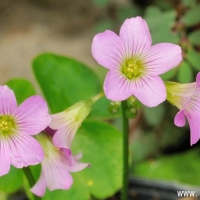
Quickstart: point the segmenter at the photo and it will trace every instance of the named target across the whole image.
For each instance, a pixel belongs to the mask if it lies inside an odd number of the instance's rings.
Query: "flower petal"
[[[190,127],[190,142],[191,146],[197,142],[200,138],[200,132],[199,125],[200,117],[197,115],[193,113],[192,114],[188,112],[185,113],[189,123]]]
[[[14,92],[7,86],[6,85],[4,86],[0,86],[0,115],[8,115],[12,114],[17,107],[17,104]]]
[[[70,146],[76,132],[79,127],[78,125],[74,124],[70,124],[70,125],[60,129],[53,135],[53,140],[52,138],[53,144],[57,147],[62,148],[66,148],[70,149]]]
[[[124,47],[123,43],[119,37],[119,36],[114,33],[114,32],[108,30],[104,32],[97,34],[94,38],[92,44],[92,54],[93,56],[99,64],[109,69],[117,68],[120,66],[121,66],[122,61],[124,52]]]
[[[143,58],[145,67],[148,71],[148,74],[153,75],[159,75],[164,73],[170,70],[178,65],[182,60],[182,51],[180,47],[180,46],[168,43],[161,43],[152,46]]]
[[[105,79],[104,86],[105,96],[109,99],[115,101],[122,101],[126,99],[132,95],[131,86],[132,86],[131,81],[130,81],[126,78],[117,70],[110,70],[107,75]]]
[[[184,110],[180,110],[182,111],[179,111],[176,115],[174,119],[174,124],[179,127],[181,127],[185,126],[186,121],[185,118]]]
[[[164,83],[160,77],[158,76],[145,76],[135,80],[134,85],[134,87],[132,88],[134,96],[145,105],[149,107],[154,107],[163,102],[166,98],[166,89]]]
[[[14,115],[17,121],[17,124],[18,128],[20,131],[25,133],[31,135],[37,134],[46,128],[50,122],[50,117],[48,113],[48,108],[46,103],[41,97],[36,95],[37,96],[33,96],[25,100],[17,109],[14,113]]]
[[[42,163],[42,167],[46,181],[48,187],[50,191],[57,189],[63,189],[65,190],[70,188],[73,182],[73,180],[70,174],[67,170],[67,164],[68,166],[67,160],[64,155],[60,152],[59,155],[57,155],[52,158],[45,158]]]
[[[42,197],[44,196],[46,189],[46,181],[44,175],[42,170],[39,178],[35,185],[30,189],[31,192],[36,195]]]
[[[44,154],[43,150],[41,146],[33,137],[20,134],[16,133],[12,138],[11,136],[9,142],[11,150],[10,151],[11,160],[11,164],[15,166],[16,168],[20,168],[25,167],[31,165],[35,165],[39,163],[43,160],[44,156]]]
[[[150,33],[146,21],[144,20],[140,17],[135,17],[137,18],[126,19],[122,26],[121,27],[120,34],[119,34],[125,45],[126,56],[129,58],[135,55],[140,55],[141,53],[145,53],[150,47],[152,42]]]
[[[82,154],[81,153],[74,156],[73,157],[72,153],[70,149],[63,148],[61,149],[64,154],[67,158],[68,160],[68,164],[70,164],[66,166],[68,171],[71,172],[76,172],[80,171],[89,166],[91,165],[87,163],[83,163],[78,161],[82,156]]]
[[[0,140],[0,164],[1,162],[0,167],[0,176],[4,175],[8,173],[10,169],[10,160],[9,147],[6,141],[2,140]]]
[[[196,77],[196,81],[197,87],[200,87],[200,72],[199,72]]]
[[[50,128],[55,130],[58,129],[62,128],[68,125],[73,122],[74,118],[74,114],[71,112],[72,113],[64,111],[62,112],[50,115],[51,119],[51,121],[49,125]]]

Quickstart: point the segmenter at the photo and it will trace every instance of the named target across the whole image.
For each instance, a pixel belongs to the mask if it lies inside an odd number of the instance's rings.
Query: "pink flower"
[[[46,102],[39,96],[33,96],[24,101],[18,108],[14,92],[6,86],[0,86],[0,164],[0,176],[8,173],[10,169],[10,163],[17,168],[21,168],[30,165],[35,165],[41,162],[44,156],[43,150],[39,143],[31,136],[40,133],[48,125],[50,121],[50,117],[48,113],[48,108]]]
[[[73,180],[69,172],[76,172],[81,170],[88,166],[88,164],[79,162],[77,161],[83,156],[80,154],[73,156],[70,149],[59,149],[54,146],[51,140],[50,136],[44,133],[41,133],[36,137],[40,143],[43,147],[45,153],[45,157],[41,163],[42,167],[41,173],[39,179],[35,185],[31,188],[31,192],[38,196],[44,196],[46,188],[47,186],[50,191],[58,189],[61,189],[66,190],[70,188],[73,182]]]
[[[53,142],[56,147],[62,148],[66,148],[70,149],[70,146],[76,132],[81,125],[84,120],[90,112],[92,107],[92,106],[96,100],[95,98],[90,99],[81,101],[75,104],[69,108],[62,112],[55,114],[51,115],[51,122],[49,126],[51,128],[55,130],[57,130],[53,136]]]
[[[107,75],[104,84],[104,90],[107,98],[114,101],[122,101],[133,95],[145,105],[151,107],[157,106],[166,99],[166,89],[162,80],[158,75],[162,74],[178,65],[182,61],[181,48],[177,45],[166,43],[162,43],[151,46],[152,40],[147,24],[141,17],[135,17],[137,18],[126,19],[120,30],[119,36],[113,32],[108,30],[95,36],[92,45],[92,52],[93,56],[99,64],[110,70]]]
[[[200,136],[200,84],[200,74],[199,72],[196,78],[196,82],[188,84],[183,84],[170,82],[166,82],[167,94],[167,100],[174,105],[179,108],[180,111],[176,114],[174,121],[175,125],[179,127],[184,127],[186,122],[185,117],[186,116],[190,126],[191,137],[190,144],[192,145],[196,143],[199,140]]]

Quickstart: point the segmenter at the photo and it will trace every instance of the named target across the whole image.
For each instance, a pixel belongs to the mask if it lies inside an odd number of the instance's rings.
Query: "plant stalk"
[[[29,183],[30,187],[31,187],[35,184],[35,180],[31,171],[29,167],[24,167],[22,168],[25,175]],[[41,200],[41,198],[33,194],[34,198],[34,200]]]
[[[123,132],[123,187],[121,193],[121,200],[127,200],[128,198],[128,181],[129,167],[128,163],[129,153],[129,143],[128,139],[129,131],[129,125],[128,120],[125,114],[125,112],[127,108],[127,101],[122,101],[122,114]]]

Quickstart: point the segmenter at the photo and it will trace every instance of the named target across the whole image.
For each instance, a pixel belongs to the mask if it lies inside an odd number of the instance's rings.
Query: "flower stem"
[[[22,168],[25,175],[29,183],[30,187],[32,187],[35,183],[35,181],[32,173],[29,167],[24,167]],[[37,196],[33,195],[35,200],[40,200],[41,198]]]
[[[121,200],[127,200],[128,198],[128,178],[129,170],[128,161],[129,155],[128,157],[129,151],[129,144],[128,140],[129,128],[128,120],[125,114],[125,113],[127,106],[127,101],[123,101],[122,104],[122,113],[123,131],[123,187],[121,193]]]

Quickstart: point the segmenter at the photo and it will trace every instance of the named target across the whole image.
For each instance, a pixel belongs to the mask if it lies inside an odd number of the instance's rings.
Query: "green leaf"
[[[86,163],[90,163],[92,167],[89,167],[79,172],[73,173],[74,182],[72,188],[67,191],[54,191],[50,193],[47,191],[43,199],[46,200],[54,200],[56,196],[58,200],[59,199],[75,199],[88,200],[90,195],[100,199],[104,199],[110,196],[114,193],[121,188],[122,180],[122,142],[121,133],[117,131],[114,127],[110,125],[105,123],[92,121],[84,122],[82,126],[76,135],[72,146],[73,152],[77,153],[81,152],[83,153],[83,157],[82,161]]]
[[[175,22],[176,14],[174,10],[171,10],[163,12],[157,7],[155,6],[149,6],[146,10],[145,14],[145,18],[150,29],[153,42],[153,44],[159,43],[162,42],[166,42],[177,43],[179,40],[178,34],[177,33],[173,33],[172,30],[171,30]]]
[[[197,70],[198,71],[200,71],[200,53],[195,51],[196,50],[190,50],[187,55],[187,60],[189,61],[193,68]]]
[[[23,178],[23,174],[21,170],[22,169],[17,169],[11,166],[9,173],[5,175],[0,177],[0,191],[11,193],[17,191],[22,186],[23,180],[22,182]]]
[[[191,33],[190,33],[188,37],[191,43],[195,45],[199,45],[200,43],[200,30],[196,31],[195,31]]]
[[[196,0],[182,0],[182,4],[189,7],[193,7],[196,3]]]
[[[199,153],[198,149],[193,149],[187,152],[175,155],[167,156],[160,157],[160,158],[152,162],[150,161],[146,161],[139,163],[136,164],[138,165],[134,165],[133,172],[134,176],[142,177],[160,180],[164,180],[177,181],[183,183],[194,185],[200,185],[199,161]]]
[[[52,54],[43,54],[35,58],[33,62],[33,69],[36,77],[39,83],[53,113],[61,111],[81,100],[93,97],[93,96],[98,94],[101,90],[99,81],[93,71],[83,64],[77,61],[70,58],[65,57]]]
[[[200,22],[200,18],[197,16],[199,16],[200,4],[198,4],[198,5],[192,8],[187,12],[183,18],[183,20],[187,26],[192,26]]]
[[[147,107],[143,107],[144,115],[145,118],[149,124],[153,126],[157,125],[161,123],[164,117],[165,112],[165,108],[163,104],[161,104],[156,107],[151,108]]]
[[[79,101],[90,98],[98,94],[101,90],[100,81],[92,70],[83,64],[77,61],[70,58],[65,57],[52,54],[43,54],[35,58],[33,62],[33,69],[36,77],[39,83],[49,105],[53,113],[59,112],[64,110]],[[101,100],[97,103],[99,107],[97,107],[95,104],[90,115],[91,119],[92,117],[111,118],[112,115],[107,111],[108,100]]]
[[[20,104],[26,99],[31,96],[36,94],[35,90],[31,83],[28,80],[16,78],[14,79],[12,79],[7,82],[6,85],[14,91],[18,104]]]
[[[192,82],[193,78],[192,70],[190,66],[185,62],[182,62],[179,69],[178,76],[178,81],[182,83],[187,83]]]
[[[106,7],[108,5],[109,1],[107,0],[93,0],[96,5],[100,7]]]
[[[169,71],[161,75],[161,78],[164,80],[169,80],[173,78],[176,74],[177,72],[177,68],[174,68]]]
[[[141,15],[141,8],[136,5],[131,5],[127,6],[120,6],[118,11],[117,14],[117,18],[119,19],[119,23],[123,23],[127,18],[131,18],[132,17]]]

